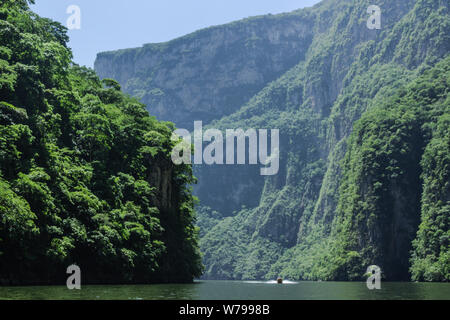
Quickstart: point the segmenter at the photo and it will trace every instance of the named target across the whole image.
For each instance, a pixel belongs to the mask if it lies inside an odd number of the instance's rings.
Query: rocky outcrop
[[[202,120],[205,124],[213,120],[232,113],[239,108],[268,83],[274,80],[303,59],[312,41],[311,18],[308,12],[281,15],[263,16],[244,20],[226,25],[208,28],[166,43],[147,44],[140,48],[99,53],[95,62],[95,69],[101,78],[114,78],[120,82],[125,92],[138,97],[148,106],[151,113],[161,120],[173,121],[180,128],[192,128],[194,120]]]

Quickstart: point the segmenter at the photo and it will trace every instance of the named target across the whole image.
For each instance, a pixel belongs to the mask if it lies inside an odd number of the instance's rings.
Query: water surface
[[[182,300],[307,300],[328,300],[332,299],[347,300],[362,299],[366,300],[379,299],[429,299],[450,300],[450,283],[418,283],[396,282],[382,282],[380,290],[368,290],[364,282],[286,282],[280,285],[273,281],[266,282],[260,281],[197,281],[191,284],[139,285],[82,286],[81,290],[69,290],[64,286],[16,287],[0,287],[0,299],[30,300],[58,300],[62,299],[79,300]]]

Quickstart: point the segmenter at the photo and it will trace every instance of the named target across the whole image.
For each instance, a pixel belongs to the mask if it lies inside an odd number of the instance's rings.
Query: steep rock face
[[[259,91],[269,82],[274,80],[303,58],[312,40],[312,31],[309,27],[310,19],[308,12],[302,12],[301,17],[297,14],[290,14],[282,16],[264,16],[245,20],[226,25],[208,28],[166,43],[148,44],[140,48],[101,53],[97,57],[95,68],[101,77],[118,79],[127,93],[140,97],[142,102],[150,106],[152,114],[161,120],[169,120],[182,128],[191,128],[194,120],[201,120],[206,123],[232,113]]]
[[[172,190],[173,186],[172,184],[173,174],[173,170],[170,166],[161,164],[161,165],[152,167],[152,171],[150,176],[149,181],[151,185],[156,186],[157,194],[153,199],[158,208],[163,211],[168,211],[173,209],[173,203],[172,198],[173,194]]]
[[[416,238],[413,243],[413,249],[411,271],[412,279],[416,281],[448,281],[450,270],[449,266],[450,256],[449,248],[450,246],[450,182],[450,157],[450,116],[448,113],[439,118],[435,132],[431,140],[426,147],[422,161],[424,186],[423,184],[422,203],[421,222]],[[447,65],[447,72],[450,68],[450,65]],[[447,99],[447,107],[450,101]]]
[[[405,162],[388,153],[381,167],[389,170],[394,166],[390,161],[401,161],[399,172],[383,181],[383,195],[388,201],[378,201],[379,180],[386,173],[382,171],[373,176],[372,165],[379,165],[370,153],[349,153],[348,141],[356,122],[371,109],[397,105],[384,102],[399,94],[405,86],[447,55],[449,51],[449,5],[447,1],[432,0],[384,2],[380,1],[343,1],[327,0],[312,8],[270,18],[302,20],[312,35],[305,53],[289,69],[250,98],[246,96],[242,106],[219,114],[210,125],[217,128],[280,128],[280,172],[274,177],[262,177],[254,166],[203,166],[195,168],[199,181],[195,191],[201,202],[200,226],[208,226],[201,240],[207,278],[234,279],[256,279],[282,276],[295,279],[359,279],[369,264],[379,264],[385,272],[385,277],[394,280],[407,279],[411,244],[417,230],[421,208],[420,160],[429,132],[417,134],[406,130],[400,141],[412,134],[414,147]],[[425,264],[428,238],[436,239],[441,236],[421,233],[417,245],[417,278],[437,279]],[[368,6],[377,3],[382,9],[382,30],[369,30],[366,25]],[[384,130],[396,136],[395,120],[386,126],[381,122],[373,121],[378,127],[373,129],[374,134]],[[435,249],[433,264],[446,258],[445,250]],[[194,120],[199,114],[192,110],[187,116]],[[259,49],[269,56],[273,53],[261,45]],[[208,86],[203,84],[201,95],[208,94]],[[368,170],[358,171],[365,160]],[[118,61],[119,52],[108,61]],[[431,213],[422,209],[422,216],[428,217]],[[379,135],[383,139],[389,144],[389,136]],[[249,49],[245,48],[239,57],[244,57]],[[341,164],[349,156],[349,166]],[[443,204],[437,211],[449,210]],[[236,60],[244,67],[248,61]],[[175,114],[170,120],[178,121]],[[196,80],[200,84],[203,75]],[[227,92],[225,99],[233,95]],[[128,77],[121,82],[127,84]]]

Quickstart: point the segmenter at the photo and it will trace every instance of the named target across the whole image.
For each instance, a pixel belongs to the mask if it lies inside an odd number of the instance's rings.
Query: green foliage
[[[416,238],[413,243],[413,249],[411,261],[412,263],[411,269],[412,279],[416,281],[450,281],[450,196],[450,112],[448,109],[446,114],[442,115],[434,126],[433,135],[425,150],[422,160],[422,165],[423,171],[422,175],[423,183],[421,222]],[[449,106],[450,102],[448,97],[445,105]]]
[[[75,263],[82,268],[84,283],[125,283],[188,281],[201,274],[202,268],[197,244],[198,230],[195,226],[194,200],[189,185],[195,181],[190,166],[174,166],[169,158],[173,145],[170,139],[174,128],[172,124],[159,122],[148,114],[144,105],[120,92],[120,85],[112,79],[100,80],[92,70],[72,64],[66,29],[58,23],[39,17],[28,10],[27,1],[3,1],[0,7],[0,266],[0,283],[25,284],[64,283],[66,267]]]
[[[324,1],[309,11],[314,18],[310,28],[315,30],[313,40],[304,59],[275,81],[270,83],[236,112],[212,122],[210,126],[218,128],[279,128],[281,141],[280,170],[277,176],[262,179],[250,168],[236,170],[199,168],[195,173],[201,181],[197,191],[201,204],[210,208],[201,208],[201,226],[209,229],[201,239],[207,278],[236,279],[274,278],[281,276],[290,279],[317,280],[362,280],[367,267],[373,264],[380,265],[386,280],[407,280],[448,281],[448,199],[448,131],[444,130],[449,109],[449,6],[443,2],[431,0],[384,3],[383,27],[380,33],[366,29],[368,0],[355,1]],[[220,200],[210,197],[210,189],[220,190]]]
[[[200,182],[194,191],[200,200],[198,225],[201,229],[201,246],[206,267],[205,279],[260,279],[281,276],[291,279],[318,280],[362,280],[369,265],[378,264],[387,280],[407,280],[448,281],[448,220],[449,214],[448,171],[448,113],[450,9],[448,1],[434,0],[373,1],[367,0],[327,0],[312,7],[285,14],[261,16],[199,31],[169,42],[99,54],[95,65],[99,72],[118,79],[127,92],[161,107],[154,111],[187,127],[200,117],[205,125],[223,130],[234,128],[264,128],[280,130],[280,172],[274,177],[261,177],[257,166],[195,167],[195,173]],[[367,9],[372,3],[382,7],[382,30],[369,30],[366,25],[368,17]],[[117,85],[110,83],[104,95],[113,100]],[[224,48],[219,34],[234,35]],[[151,141],[161,141],[161,135],[153,133],[145,135]],[[111,129],[98,123],[106,140]],[[145,147],[144,153],[152,156],[158,151],[153,147]],[[16,80],[5,75],[5,88]],[[197,68],[200,60],[208,68]],[[94,141],[101,150],[103,141]]]
[[[448,262],[444,260],[448,255],[448,174],[448,122],[450,97],[449,92],[450,58],[446,58],[433,69],[426,72],[389,100],[380,102],[378,106],[367,113],[355,124],[343,164],[343,179],[340,191],[340,199],[333,228],[333,235],[336,240],[330,250],[338,252],[343,260],[336,266],[344,270],[343,279],[352,279],[351,270],[355,268],[360,276],[370,263],[380,265],[386,278],[408,280],[409,274],[411,244],[414,240],[415,249],[412,256],[412,280],[436,281],[448,280]],[[345,256],[354,251],[361,253],[360,260],[355,264],[345,262]],[[419,229],[416,241],[416,229]],[[444,150],[437,151],[444,146]]]

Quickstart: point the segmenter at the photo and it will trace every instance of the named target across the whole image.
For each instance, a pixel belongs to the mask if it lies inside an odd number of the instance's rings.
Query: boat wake
[[[268,281],[244,281],[245,283],[262,284],[277,284],[279,283],[275,280],[270,280]],[[283,284],[298,284],[298,282],[286,280],[283,280]]]

